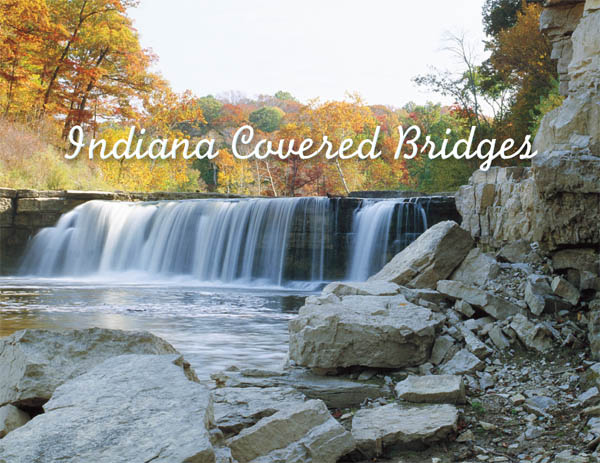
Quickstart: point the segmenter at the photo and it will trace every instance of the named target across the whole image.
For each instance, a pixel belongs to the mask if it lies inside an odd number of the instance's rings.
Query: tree
[[[274,107],[265,107],[253,112],[249,116],[249,120],[253,125],[260,130],[268,133],[276,131],[279,127],[284,116],[284,112],[280,108]]]

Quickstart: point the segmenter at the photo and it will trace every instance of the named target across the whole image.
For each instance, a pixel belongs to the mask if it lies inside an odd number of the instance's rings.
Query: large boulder
[[[453,273],[450,279],[460,281],[467,284],[474,284],[480,286],[497,277],[500,272],[500,267],[495,258],[488,254],[484,253],[478,248],[473,248],[458,268]]]
[[[66,381],[88,371],[108,358],[125,354],[174,354],[178,353],[169,343],[147,332],[130,332],[106,329],[93,328],[81,330],[69,330],[61,332],[42,330],[26,330],[17,332],[10,336],[0,339],[0,405],[11,404],[21,407],[38,407],[44,404],[52,395],[55,389]]]
[[[469,251],[473,248],[474,244],[470,234],[453,221],[444,221],[431,227],[410,245],[398,254],[379,272],[370,278],[369,281],[387,281],[415,288],[435,288],[437,281],[448,278],[452,272],[463,260]]]
[[[195,381],[180,355],[127,355],[110,358],[89,371],[59,386],[44,407],[45,413],[36,417],[28,424],[13,431],[0,441],[0,461],[15,463],[52,462],[71,463],[141,463],[151,461],[155,463],[216,462],[208,430],[213,420],[212,402],[208,389]]]
[[[354,416],[352,423],[352,434],[355,438],[357,447],[366,457],[370,458],[382,455],[386,449],[394,448],[399,450],[406,449],[412,450],[416,447],[424,446],[441,440],[457,429],[459,412],[452,404],[411,406],[395,404],[390,404],[380,407],[359,410]]]
[[[252,427],[245,429],[236,436],[226,441],[233,457],[240,463],[289,463],[293,462],[314,463],[334,463],[342,456],[354,450],[355,444],[351,434],[344,429],[331,415],[323,402],[318,400],[311,400],[287,408],[261,420]]]
[[[441,320],[440,316],[427,309],[409,303],[402,295],[390,297],[349,296],[334,304],[306,305],[301,308],[297,317],[289,323],[290,341],[289,352],[291,360],[302,366],[327,369],[357,366],[384,368],[398,368],[423,364],[428,360],[435,335],[435,331]]]

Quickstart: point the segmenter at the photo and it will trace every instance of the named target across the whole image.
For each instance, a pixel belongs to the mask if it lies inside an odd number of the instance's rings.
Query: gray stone
[[[367,399],[375,399],[385,396],[387,393],[381,385],[375,383],[352,380],[338,376],[334,377],[326,377],[317,375],[309,370],[302,368],[293,368],[282,371],[276,372],[269,372],[265,371],[260,374],[243,370],[239,372],[228,371],[212,374],[212,378],[224,386],[235,388],[243,387],[258,388],[284,388],[291,387],[311,399],[323,400],[329,408],[348,408],[357,407]]]
[[[381,368],[397,368],[420,365],[428,360],[434,338],[436,328],[442,320],[432,312],[410,303],[402,296],[396,296],[392,298],[361,296],[350,296],[344,298],[340,304],[306,305],[301,308],[297,317],[289,322],[290,342],[289,351],[290,357],[297,365],[325,369],[357,366]]]
[[[214,405],[214,417],[217,427],[227,436],[237,434],[242,430],[255,424],[261,419],[272,415],[283,409],[295,406],[305,401],[305,395],[290,387],[226,387],[212,390]]]
[[[577,400],[582,403],[580,404],[585,407],[591,405],[595,405],[599,401],[600,397],[600,393],[597,387],[592,387],[578,396],[577,395]]]
[[[19,406],[39,407],[49,399],[56,387],[68,380],[90,369],[110,357],[125,354],[172,354],[177,352],[169,343],[147,332],[129,332],[96,328],[81,330],[70,330],[59,332],[40,330],[28,330],[20,331],[0,340],[0,406],[9,403]]]
[[[458,422],[458,410],[453,406],[449,404],[413,406],[393,404],[383,406],[370,409],[359,410],[354,416],[352,423],[352,434],[361,453],[369,458],[380,456],[388,449],[413,449],[417,446],[427,445],[444,439],[452,432],[456,431]]]
[[[462,261],[473,246],[473,242],[469,234],[457,224],[451,221],[437,223],[431,227],[410,245],[398,254],[379,272],[368,281],[384,280],[411,287],[420,288],[434,288],[437,281],[446,279]]]
[[[25,412],[11,405],[6,405],[0,408],[0,439],[6,436],[10,432],[24,425],[30,421],[30,416]]]
[[[581,291],[589,290],[600,291],[600,276],[597,275],[591,272],[585,271],[581,271],[579,277],[579,282],[578,286]]]
[[[236,436],[226,441],[233,457],[240,463],[254,462],[259,463],[276,463],[299,462],[314,463],[334,463],[341,457],[355,449],[355,442],[351,435],[331,416],[323,401],[311,400],[288,408],[260,420],[255,426],[245,429]]]
[[[500,271],[500,267],[496,261],[491,255],[483,253],[480,248],[472,248],[462,263],[453,273],[450,279],[460,281],[469,285],[481,286],[497,277]]]
[[[505,319],[520,312],[519,307],[500,297],[496,296],[478,288],[466,285],[462,282],[449,280],[443,280],[438,282],[437,289],[440,293],[444,294],[453,299],[462,299],[474,306],[480,308],[488,314],[496,319]]]
[[[510,326],[515,332],[519,340],[527,347],[544,353],[552,347],[552,341],[548,330],[543,324],[535,324],[529,321],[526,317],[519,313],[518,315],[514,316]]]
[[[580,297],[580,293],[578,289],[565,279],[557,275],[552,281],[552,285],[551,286],[554,293],[558,296],[570,302],[572,305],[576,305],[578,302]]]
[[[207,388],[192,380],[196,377],[179,355],[125,355],[109,358],[89,371],[59,386],[44,407],[45,413],[36,417],[26,425],[13,431],[0,441],[0,456],[10,463],[59,462],[129,463],[146,462],[182,463],[186,462],[213,463],[215,458],[208,430],[212,423],[212,402]]]
[[[446,335],[442,335],[437,338],[432,349],[432,353],[430,358],[430,362],[435,365],[438,365],[443,362],[451,348],[455,343],[454,339],[450,336]]]
[[[498,259],[512,263],[519,263],[523,262],[526,263],[536,259],[537,256],[531,256],[532,250],[530,243],[524,240],[516,240],[504,245],[498,253]]]
[[[572,268],[581,271],[587,271],[597,275],[600,274],[600,258],[598,252],[593,249],[589,248],[587,249],[566,249],[555,252],[552,256],[552,262],[555,270],[560,270]]]
[[[457,300],[454,306],[454,310],[455,310],[461,313],[467,317],[471,317],[475,314],[475,310],[473,308],[470,304],[463,300]]]
[[[600,309],[591,309],[588,316],[588,339],[590,344],[590,348],[592,356],[595,360],[600,360]],[[599,369],[599,376],[600,374],[600,367]],[[596,301],[600,302],[600,300]]]
[[[484,359],[493,353],[492,349],[491,349],[485,344],[471,331],[462,325],[460,327],[460,331],[464,338],[465,343],[468,350],[475,355],[480,359]]]
[[[542,275],[529,275],[527,281],[525,289],[525,300],[530,310],[533,314],[538,316],[540,315],[549,308],[548,301],[552,291],[550,286],[549,279]]]
[[[426,376],[409,376],[403,381],[397,384],[395,389],[397,397],[409,402],[424,403],[441,403],[462,404],[466,402],[465,389],[462,377],[453,375],[430,375]]]
[[[452,359],[440,367],[440,372],[447,375],[457,375],[475,372],[476,371],[481,371],[484,367],[484,363],[477,357],[466,349],[462,349],[453,356]]]
[[[557,404],[555,400],[549,397],[541,396],[535,396],[528,399],[524,402],[522,406],[527,412],[532,413],[539,416],[548,416],[550,412]]]
[[[495,325],[489,330],[488,334],[489,338],[498,349],[503,350],[510,348],[510,340],[503,334],[502,330],[499,326]]]
[[[339,297],[354,295],[379,296],[388,296],[398,294],[400,289],[400,286],[394,283],[385,281],[369,281],[365,282],[334,282],[327,285],[322,292],[324,296],[328,294],[334,294]]]

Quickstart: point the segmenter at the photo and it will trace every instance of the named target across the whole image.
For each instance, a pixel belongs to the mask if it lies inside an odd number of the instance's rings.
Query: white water
[[[350,280],[364,280],[387,262],[390,252],[412,240],[428,227],[425,210],[413,200],[366,200],[354,215],[353,231],[355,235],[347,262],[336,262],[331,250],[336,233],[331,201],[326,198],[282,198],[278,199],[205,200],[170,201],[146,203],[91,201],[62,216],[56,226],[42,230],[32,241],[21,266],[20,273],[36,277],[102,279],[122,282],[156,280],[168,278],[189,279],[210,285],[244,287],[294,287],[298,289],[314,289],[328,279],[328,269],[341,265]]]
[[[352,281],[363,281],[381,269],[388,261],[390,244],[395,244],[394,252],[398,252],[412,242],[422,232],[427,229],[427,219],[425,210],[415,198],[401,200],[366,200],[360,208],[355,211],[353,222],[353,242],[348,275],[348,279]],[[395,225],[395,236],[391,236],[391,227]],[[396,224],[391,223],[396,212]]]

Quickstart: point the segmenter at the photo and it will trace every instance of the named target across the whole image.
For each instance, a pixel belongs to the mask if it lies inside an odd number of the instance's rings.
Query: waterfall
[[[408,198],[406,199],[382,200],[365,200],[355,212],[353,222],[353,239],[351,247],[350,262],[347,280],[354,281],[363,281],[378,271],[397,253],[406,247],[427,229],[427,217],[426,212],[418,198]]]
[[[365,280],[427,228],[427,216],[423,198],[382,200],[310,198],[283,198],[213,199],[143,202],[89,201],[62,216],[54,227],[43,229],[31,240],[21,264],[20,273],[29,276],[77,278],[90,276],[124,281],[154,278],[186,277],[198,282],[215,285],[313,288],[324,282],[346,278],[355,281]]]
[[[282,199],[198,200],[145,203],[98,201],[87,202],[62,216],[55,227],[44,229],[34,238],[21,265],[21,274],[53,277],[64,276],[68,277],[138,271],[154,275],[188,275],[204,282],[255,282],[279,286],[285,284],[289,242],[290,238],[306,240],[310,251],[310,267],[306,273],[306,281],[323,280],[325,261],[325,235],[328,231],[329,203],[328,198],[286,198]],[[302,231],[294,238],[293,232],[299,219],[302,223]]]

